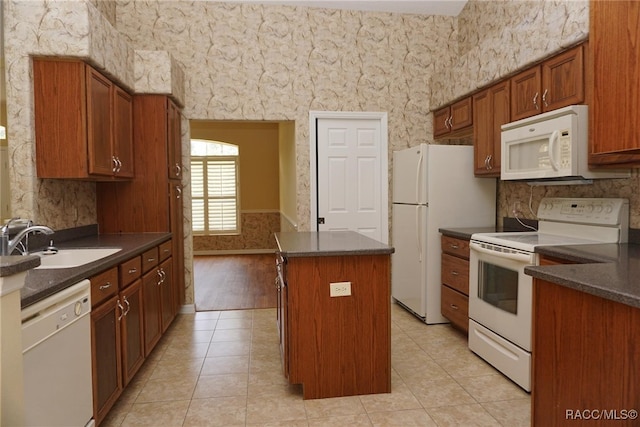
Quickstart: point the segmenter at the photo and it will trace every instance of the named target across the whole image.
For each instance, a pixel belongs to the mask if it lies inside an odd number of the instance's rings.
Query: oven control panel
[[[615,226],[628,222],[628,215],[629,203],[627,199],[615,198],[543,198],[540,203],[537,215],[539,220],[544,220],[566,222]]]

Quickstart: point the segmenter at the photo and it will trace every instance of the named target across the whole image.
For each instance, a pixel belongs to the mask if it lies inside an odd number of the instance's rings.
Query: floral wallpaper
[[[203,253],[217,251],[226,251],[230,252],[246,250],[268,250],[275,251],[277,247],[273,234],[280,231],[281,217],[280,212],[241,212],[241,234],[237,235],[202,236],[193,235],[193,248],[194,252]]]
[[[185,115],[191,119],[234,120],[295,120],[295,125],[299,230],[309,229],[309,132],[308,115],[310,110],[365,111],[388,111],[390,151],[432,140],[428,81],[435,68],[435,59],[452,55],[443,42],[455,37],[456,18],[277,6],[200,1],[117,1],[117,28],[137,50],[168,50],[185,69]]]

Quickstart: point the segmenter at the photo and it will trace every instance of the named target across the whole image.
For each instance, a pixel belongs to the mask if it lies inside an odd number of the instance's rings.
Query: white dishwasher
[[[93,418],[90,313],[90,280],[84,280],[22,310],[22,338],[23,346],[25,426],[83,426],[94,425]]]

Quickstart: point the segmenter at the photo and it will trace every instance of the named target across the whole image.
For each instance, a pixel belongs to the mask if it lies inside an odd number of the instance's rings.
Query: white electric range
[[[539,246],[568,245],[626,242],[628,238],[629,205],[627,199],[601,198],[543,198],[538,209],[538,231],[525,232],[473,233],[470,244],[469,308],[469,348],[526,390],[530,392],[532,305],[532,277],[524,274],[524,268],[529,265],[538,265],[539,258],[534,249]]]

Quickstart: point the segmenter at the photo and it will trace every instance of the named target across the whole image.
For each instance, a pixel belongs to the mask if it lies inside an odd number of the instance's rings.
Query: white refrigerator
[[[441,239],[440,228],[486,227],[495,225],[496,216],[496,178],[475,178],[474,173],[473,146],[422,144],[416,147],[393,152],[392,209],[392,244],[395,249],[392,259],[392,298],[428,324],[449,322],[441,314],[440,304],[441,274]]]

